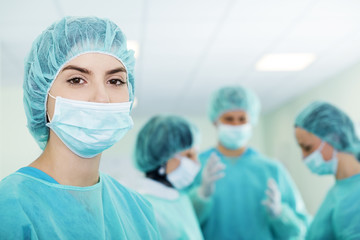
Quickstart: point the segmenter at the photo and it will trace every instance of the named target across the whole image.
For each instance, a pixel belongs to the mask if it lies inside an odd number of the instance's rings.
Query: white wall
[[[0,179],[8,175],[21,167],[30,164],[41,153],[40,149],[30,134],[26,126],[26,119],[22,101],[22,89],[18,87],[6,87],[2,86],[0,90],[1,92],[0,99],[1,106],[0,108],[2,113],[0,130],[1,134],[0,144],[1,148],[0,157]]]
[[[300,149],[298,147],[294,135],[294,122],[295,118],[300,111],[311,102],[315,100],[321,100],[330,102],[342,109],[352,118],[355,123],[358,123],[360,119],[360,110],[359,106],[360,100],[360,83],[359,79],[360,75],[360,64],[357,64],[325,82],[325,83],[300,96],[285,104],[276,110],[265,115],[262,119],[265,140],[266,144],[264,150],[265,153],[283,162],[290,172],[299,188],[310,213],[314,214],[320,205],[328,190],[334,182],[333,177],[327,176],[320,177],[310,173],[310,172],[302,162]],[[297,87],[295,82],[294,87]]]

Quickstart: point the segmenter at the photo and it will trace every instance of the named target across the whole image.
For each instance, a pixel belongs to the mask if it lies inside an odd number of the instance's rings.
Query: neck
[[[30,164],[30,166],[41,170],[46,173],[52,177],[59,183],[63,185],[67,185],[84,187],[93,185],[97,183],[99,179],[99,166],[100,158],[101,154],[89,159],[85,159],[80,157],[75,154],[63,144],[59,138],[54,134],[50,136],[47,146],[44,151],[40,157]]]
[[[339,153],[337,154],[338,162],[338,166],[337,171],[335,177],[338,180],[345,179],[358,174],[360,173],[360,164],[358,160],[352,155],[347,153]]]
[[[231,150],[226,148],[222,145],[219,143],[218,142],[217,148],[224,156],[231,157],[237,157],[243,154],[245,151],[247,147],[247,146],[242,147],[234,150]]]

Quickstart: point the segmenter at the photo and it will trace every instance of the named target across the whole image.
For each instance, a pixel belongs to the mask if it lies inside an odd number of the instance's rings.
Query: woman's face
[[[218,121],[223,124],[230,125],[241,125],[245,124],[249,122],[249,118],[248,114],[244,111],[239,110],[237,111],[230,111],[225,113],[220,116]]]
[[[101,103],[116,103],[129,101],[129,95],[127,81],[127,74],[124,65],[117,59],[109,55],[98,53],[86,53],[75,58],[68,62],[62,69],[56,78],[49,92],[54,97],[60,96],[68,99]],[[50,119],[53,116],[55,103],[55,99],[48,97],[47,108]]]
[[[194,147],[189,149],[188,149],[179,153],[178,155],[181,156],[186,157],[189,159],[190,159],[195,162],[198,162],[198,152],[196,148]],[[167,162],[166,167],[166,174],[168,174],[175,170],[180,164],[180,159],[178,158],[172,158]]]
[[[322,141],[320,138],[313,134],[301,128],[297,127],[295,129],[295,135],[299,146],[300,146],[302,153],[303,158],[305,158],[315,151],[320,147]],[[327,143],[325,142],[324,146],[321,152],[324,159],[325,160],[330,160],[332,157],[333,151],[333,147]]]

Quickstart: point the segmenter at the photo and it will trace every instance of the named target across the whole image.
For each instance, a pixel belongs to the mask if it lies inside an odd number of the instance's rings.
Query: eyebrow
[[[125,72],[126,74],[126,69],[122,67],[117,68],[112,70],[107,71],[106,74],[109,75],[114,74],[120,72]]]
[[[86,74],[90,74],[93,73],[89,70],[85,68],[82,68],[77,66],[71,65],[69,65],[65,67],[62,70],[62,72],[66,70],[75,70]]]
[[[89,70],[85,68],[80,67],[72,65],[69,65],[65,67],[62,70],[62,72],[66,70],[74,70],[78,71],[82,73],[88,74],[92,74],[93,73]],[[110,70],[106,72],[106,75],[109,75],[114,74],[120,72],[125,72],[126,74],[126,69],[122,67],[118,67],[120,68],[117,68]]]

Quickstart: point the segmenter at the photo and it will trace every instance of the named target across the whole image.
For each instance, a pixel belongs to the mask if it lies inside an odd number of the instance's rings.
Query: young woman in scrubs
[[[148,201],[136,193],[127,189],[109,176],[99,172],[99,164],[102,152],[121,139],[133,125],[132,119],[129,115],[134,97],[134,53],[126,48],[126,38],[118,26],[109,20],[92,17],[66,17],[48,27],[35,41],[25,63],[24,92],[24,104],[29,130],[43,151],[41,155],[28,166],[21,169],[2,180],[0,184],[0,239],[160,239],[152,208]]]

